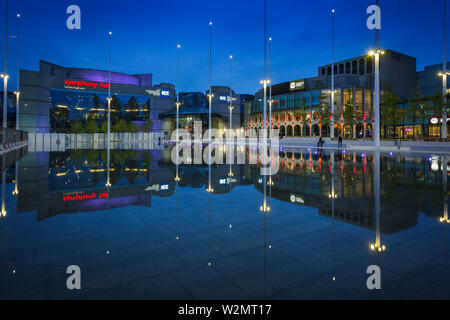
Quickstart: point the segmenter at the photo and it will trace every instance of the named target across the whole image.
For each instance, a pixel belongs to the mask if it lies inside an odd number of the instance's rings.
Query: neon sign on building
[[[65,88],[72,89],[80,90],[84,90],[86,88],[91,88],[96,89],[97,87],[107,89],[109,88],[109,83],[95,82],[88,82],[83,80],[79,81],[69,80],[65,80],[64,85],[65,83]]]
[[[63,200],[64,202],[71,201],[82,201],[86,200],[97,199],[108,198],[108,194],[107,192],[99,193],[98,195],[94,192],[93,192],[89,194],[83,194],[67,195],[63,196]]]

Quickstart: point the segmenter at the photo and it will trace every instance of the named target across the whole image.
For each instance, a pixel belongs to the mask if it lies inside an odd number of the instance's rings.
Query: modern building
[[[71,132],[74,124],[79,123],[85,124],[92,119],[100,129],[105,120],[106,122],[109,72],[104,70],[71,68],[60,66],[41,60],[38,71],[20,70],[20,86],[21,90],[20,111],[20,128],[26,131],[40,133]],[[162,123],[159,119],[159,114],[173,108],[175,100],[175,90],[173,84],[163,83],[155,86],[152,82],[152,74],[143,74],[133,75],[111,72],[111,114],[112,128],[119,119],[123,119],[128,123],[134,122],[137,126],[152,122],[153,131],[164,131]]]
[[[425,129],[429,137],[441,137],[442,119],[442,111],[438,112],[432,107],[433,103],[429,98],[442,92],[442,81],[443,79],[441,75],[443,65],[442,63],[428,66],[425,66],[424,70],[417,72],[417,80],[419,92],[420,95],[426,98],[427,104],[431,106],[431,111],[436,111],[433,112],[423,119]],[[449,108],[447,108],[447,122],[450,121],[450,117]],[[447,126],[448,134],[450,136],[450,126],[449,122]],[[447,76],[447,84],[450,84],[450,76]],[[450,70],[450,61],[447,64],[447,70]],[[450,89],[447,89],[447,95],[450,95]]]
[[[203,131],[208,130],[209,110],[209,106],[208,89],[205,93],[197,92],[186,92],[180,93],[179,127],[190,131],[193,130],[195,121],[201,121]],[[229,128],[230,114],[230,88],[225,86],[212,86],[212,93],[213,95],[211,104],[212,108],[211,116],[212,120],[212,128],[220,129],[224,131]],[[232,107],[233,107],[231,115],[232,129],[241,128],[243,121],[243,113],[245,103],[253,99],[253,95],[243,94],[237,94],[231,90]],[[170,128],[175,129],[176,125],[176,109],[175,107],[169,111],[159,115],[160,119],[164,121],[164,128]]]
[[[332,68],[331,64],[318,67],[318,76],[296,80],[272,85],[272,123],[274,129],[279,129],[281,136],[330,136],[330,115],[331,93]],[[347,137],[368,138],[372,136],[374,121],[374,64],[373,57],[368,55],[337,62],[334,66],[335,82],[334,102],[335,106],[334,121],[334,130],[335,136],[342,135]],[[416,59],[407,55],[391,50],[386,50],[380,60],[380,84],[382,92],[388,88],[394,92],[402,101],[406,101],[414,95],[416,84]],[[259,130],[263,127],[262,103],[263,93],[261,89],[255,95],[255,100],[246,104],[244,119],[244,127]],[[348,121],[348,115],[344,111],[344,107],[349,104],[353,106],[353,113],[350,117],[352,121]],[[269,114],[267,109],[267,122]]]
[[[13,92],[8,92],[7,97],[7,127],[10,128],[15,128],[16,126],[16,94]],[[3,121],[3,97],[4,91],[0,91],[0,122],[2,125]]]

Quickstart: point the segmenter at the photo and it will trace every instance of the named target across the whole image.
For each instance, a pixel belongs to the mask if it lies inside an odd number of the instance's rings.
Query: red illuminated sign
[[[83,80],[81,81],[65,80],[65,86],[77,89],[81,89],[88,88],[90,87],[95,89],[98,87],[108,89],[109,87],[109,83],[95,82],[88,82]]]
[[[80,201],[93,199],[97,199],[108,198],[108,194],[107,192],[99,193],[97,197],[97,194],[94,192],[90,193],[92,194],[85,194],[67,195],[63,196],[63,200],[64,202],[69,201]]]

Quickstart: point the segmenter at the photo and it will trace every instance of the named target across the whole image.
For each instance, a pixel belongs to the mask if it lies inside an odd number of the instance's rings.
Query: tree
[[[129,130],[129,126],[128,125],[125,121],[126,120],[120,119],[121,120],[117,121],[113,127],[113,132],[127,132]]]
[[[91,119],[91,120],[88,121],[85,127],[85,132],[88,133],[95,133],[99,132],[99,129],[95,121]]]
[[[129,132],[132,132],[133,133],[138,131],[138,129],[134,123],[130,123],[129,126]]]
[[[392,90],[388,85],[385,89],[384,93],[381,98],[380,109],[380,118],[381,122],[385,127],[385,136],[390,137],[391,130],[391,126],[395,126],[401,120],[402,112],[398,106],[401,102],[400,98],[395,95]],[[386,127],[388,130],[388,135],[386,135]]]
[[[415,126],[416,122],[421,122],[422,132],[421,136],[424,137],[425,126],[425,122],[427,118],[427,112],[428,106],[418,86],[417,85],[415,90],[414,95],[408,102],[410,106],[408,110],[408,115],[414,125],[413,128],[413,136],[415,140]]]
[[[100,132],[105,133],[107,133],[108,123],[106,120],[101,123]]]
[[[81,121],[76,121],[71,124],[71,132],[74,133],[83,133],[84,130],[83,125]]]
[[[356,124],[355,117],[355,110],[353,102],[350,100],[348,100],[344,106],[343,115],[344,121],[344,125],[348,125],[351,129]]]
[[[148,118],[144,123],[142,127],[142,130],[145,132],[151,132],[153,128],[153,122],[151,118]]]
[[[321,105],[320,110],[321,122],[322,126],[329,126],[330,122],[331,108],[330,104],[328,101],[328,96],[324,95],[322,95],[320,96],[321,100]],[[334,130],[334,128],[329,129],[332,130]]]

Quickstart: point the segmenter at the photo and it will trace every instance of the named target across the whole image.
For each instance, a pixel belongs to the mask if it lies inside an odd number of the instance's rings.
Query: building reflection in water
[[[177,193],[177,188],[191,187],[200,189],[203,185],[210,195],[230,192],[237,186],[252,185],[262,193],[261,213],[269,212],[271,198],[298,205],[317,208],[320,215],[376,231],[374,248],[382,247],[380,234],[392,234],[416,225],[418,212],[424,212],[428,217],[448,219],[447,192],[443,192],[445,200],[440,199],[438,190],[446,189],[445,169],[439,175],[440,168],[430,167],[431,160],[421,155],[376,155],[368,153],[341,151],[321,153],[313,149],[281,149],[279,156],[279,172],[270,176],[261,176],[259,159],[254,165],[226,164],[222,165],[188,164],[173,165],[170,158],[171,147],[160,150],[112,150],[109,157],[107,150],[74,150],[62,152],[31,153],[21,160],[17,168],[21,181],[17,186],[18,212],[37,211],[38,221],[58,214],[100,210],[131,205],[151,206],[151,196],[166,197]],[[245,157],[246,163],[257,158],[258,149],[237,147],[233,153],[234,157]],[[212,197],[208,198],[208,209],[212,217]],[[230,194],[230,216],[233,201]],[[2,213],[6,209],[2,202]],[[379,158],[379,179],[377,172]],[[4,173],[1,179],[7,179]],[[109,177],[111,186],[107,186]]]
[[[213,232],[214,221],[227,228],[226,232],[238,232],[239,224],[233,225],[240,213],[238,204],[250,200],[240,198],[239,191],[232,196],[233,189],[242,185],[255,190],[256,198],[252,198],[251,208],[258,212],[258,232],[258,254],[263,248],[263,261],[257,260],[258,267],[263,269],[263,293],[266,299],[272,273],[270,268],[275,252],[271,252],[271,220],[282,210],[287,210],[280,203],[299,210],[294,210],[294,214],[304,214],[302,207],[315,208],[318,215],[331,219],[331,247],[327,244],[327,260],[331,255],[331,262],[324,273],[328,280],[337,283],[345,277],[341,269],[336,268],[343,252],[337,250],[335,239],[339,239],[336,226],[341,222],[370,230],[369,248],[373,249],[374,264],[380,265],[384,250],[390,251],[389,236],[417,225],[420,211],[446,229],[446,289],[448,293],[448,170],[446,157],[415,154],[401,154],[353,152],[347,150],[321,151],[313,149],[299,149],[281,148],[278,159],[279,169],[276,174],[267,176],[261,175],[261,164],[256,147],[227,147],[224,157],[243,158],[256,164],[192,164],[173,164],[171,160],[172,147],[168,146],[162,150],[85,150],[29,153],[19,161],[10,161],[11,170],[2,170],[2,213],[7,211],[10,220],[14,214],[14,253],[15,249],[15,215],[37,212],[37,220],[50,219],[56,215],[105,210],[106,254],[114,254],[110,241],[110,223],[114,208],[133,206],[152,207],[152,197],[174,197],[176,223],[175,236],[177,240],[181,239],[180,222],[185,211],[183,188],[195,189],[202,198],[203,214],[208,210],[208,220],[202,231],[204,235],[208,232],[208,248],[204,248],[201,264],[211,266],[211,272],[220,269],[214,250],[221,235]],[[10,272],[21,272],[15,261],[15,254],[8,256],[6,261],[3,249],[1,253],[2,268]],[[5,205],[5,188],[13,176],[16,207]],[[229,194],[222,206],[215,201],[216,194]],[[5,245],[4,219],[2,219],[2,249]],[[220,221],[223,209],[225,219]]]

